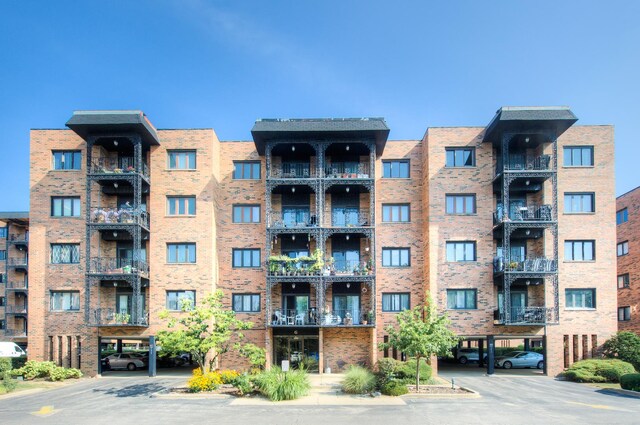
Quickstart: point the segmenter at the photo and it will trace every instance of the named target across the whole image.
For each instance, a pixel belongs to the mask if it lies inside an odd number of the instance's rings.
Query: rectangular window
[[[594,163],[593,146],[572,146],[568,147],[564,147],[564,166],[585,167],[589,166],[593,166]]]
[[[0,320],[0,330],[2,330],[6,329],[6,327],[5,320]]]
[[[628,221],[628,210],[629,209],[625,208],[616,212],[616,224],[619,225]]]
[[[627,274],[619,275],[617,277],[617,285],[618,289],[627,288],[630,286],[630,278],[628,272]]]
[[[51,197],[51,216],[56,217],[80,217],[81,212],[80,201],[80,197]]]
[[[410,308],[410,293],[382,293],[382,312],[399,312]]]
[[[595,211],[594,193],[565,193],[564,204],[564,213],[591,213]]]
[[[232,307],[234,312],[260,312],[260,296],[257,294],[233,294],[232,299]]]
[[[390,160],[386,161],[382,161],[383,167],[383,178],[409,178],[409,160]]]
[[[172,151],[168,151],[168,155],[169,169],[174,170],[196,170],[196,150],[174,150]]]
[[[382,267],[410,267],[410,248],[382,248]]]
[[[446,195],[446,214],[465,215],[476,214],[476,195],[474,194],[467,195],[463,194],[458,195]]]
[[[260,205],[233,205],[233,223],[260,223]]]
[[[410,222],[410,204],[383,204],[382,209],[382,222]]]
[[[446,167],[475,167],[475,148],[446,148]]]
[[[179,311],[188,310],[192,309],[195,305],[195,291],[191,290],[181,290],[177,291],[166,291],[166,306],[167,310],[174,311]]]
[[[447,309],[477,309],[477,289],[447,289]]]
[[[446,256],[447,262],[465,262],[476,261],[476,243],[469,241],[463,241],[459,242],[446,242]]]
[[[167,243],[167,263],[196,263],[196,243]]]
[[[7,259],[6,252],[6,250],[0,250],[0,261],[5,260]]]
[[[244,180],[261,180],[261,166],[260,162],[246,161],[234,161],[233,164],[234,164],[233,179]]]
[[[576,241],[565,241],[564,249],[565,251],[564,256],[566,261],[595,261],[595,240],[578,240]]]
[[[79,291],[52,291],[50,299],[50,307],[51,311],[79,311],[80,307],[80,302]]]
[[[621,321],[629,321],[631,318],[631,311],[630,306],[626,306],[624,307],[619,307],[618,310],[618,320]]]
[[[79,252],[80,244],[51,244],[51,264],[78,264],[80,261],[80,256]]]
[[[8,232],[7,227],[0,227],[0,238],[7,238]]]
[[[625,242],[618,243],[617,246],[617,255],[618,257],[626,255],[629,253],[629,245],[628,241],[623,241]]]
[[[255,268],[260,267],[260,249],[232,249],[233,263],[233,268]]]
[[[82,156],[80,151],[53,151],[53,170],[80,170],[81,168]]]
[[[167,196],[167,215],[172,216],[188,215],[192,216],[196,214],[196,200],[195,196]]]
[[[6,297],[2,296],[0,298],[0,307],[5,306],[5,298]]]
[[[596,298],[595,289],[565,289],[566,307],[569,308],[588,308],[593,309],[596,305]]]

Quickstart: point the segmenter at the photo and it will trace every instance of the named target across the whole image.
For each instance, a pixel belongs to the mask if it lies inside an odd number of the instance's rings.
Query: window
[[[448,262],[463,262],[476,261],[476,243],[468,241],[464,241],[460,242],[446,242],[446,258]]]
[[[628,241],[623,241],[625,242],[618,243],[617,246],[617,257],[627,255],[629,252],[629,245]]]
[[[382,267],[406,267],[410,266],[410,248],[382,248]]]
[[[196,263],[196,243],[167,243],[167,263]]]
[[[382,312],[399,312],[410,308],[410,293],[382,293]]]
[[[253,268],[260,267],[260,249],[232,249],[233,261],[233,268]]]
[[[629,274],[624,274],[622,275],[618,275],[617,278],[617,285],[618,289],[627,288],[630,286],[630,281]]]
[[[53,170],[80,170],[81,168],[82,156],[80,151],[53,151]]]
[[[5,297],[1,296],[3,297],[0,297],[0,307],[5,306]]]
[[[409,204],[383,204],[382,209],[382,222],[410,222],[410,208]]]
[[[7,258],[6,254],[6,250],[0,250],[0,260],[6,260]]]
[[[447,309],[477,309],[477,289],[447,289]]]
[[[79,248],[79,244],[51,244],[51,264],[76,264],[80,262]]]
[[[389,161],[383,161],[383,178],[409,178],[409,160],[391,160]]]
[[[174,311],[180,311],[184,310],[191,309],[195,306],[195,291],[191,290],[182,290],[178,291],[166,291],[166,306],[167,310]]]
[[[190,215],[192,216],[196,214],[196,200],[195,196],[167,196],[167,213],[169,216]]]
[[[619,307],[618,310],[618,320],[621,321],[629,321],[631,317],[631,311],[630,306],[626,306],[624,307]]]
[[[233,223],[260,223],[260,205],[233,205]]]
[[[256,180],[261,180],[261,166],[260,162],[234,161],[234,166],[233,179]]]
[[[51,197],[51,216],[56,217],[80,217],[81,212],[80,201],[80,197]]]
[[[573,146],[569,147],[564,147],[564,166],[585,167],[589,166],[593,166],[594,163],[593,146]]]
[[[619,225],[628,221],[628,210],[629,209],[625,208],[616,212],[616,224]]]
[[[595,260],[595,241],[591,240],[586,240],[582,241],[565,241],[564,249],[565,251],[564,253],[565,261],[591,261]]]
[[[257,294],[234,294],[232,298],[232,307],[234,312],[260,312],[260,296]]]
[[[476,213],[476,194],[464,195],[460,195],[446,195],[446,214],[467,215]]]
[[[196,150],[177,150],[175,151],[168,151],[169,169],[176,170],[196,170]]]
[[[5,281],[5,275],[4,273],[0,273],[0,283],[4,283]]]
[[[595,289],[565,289],[566,307],[569,308],[587,308],[594,309],[596,304]]]
[[[446,167],[475,167],[475,148],[446,148]]]
[[[7,227],[0,227],[0,238],[7,238],[8,232]]]
[[[0,330],[2,330],[6,329],[6,324],[5,320],[0,320]]]
[[[590,213],[595,212],[594,193],[565,193],[564,206],[564,213]]]
[[[79,311],[80,307],[79,304],[79,300],[80,300],[78,291],[52,291],[51,296],[50,307],[51,311]]]

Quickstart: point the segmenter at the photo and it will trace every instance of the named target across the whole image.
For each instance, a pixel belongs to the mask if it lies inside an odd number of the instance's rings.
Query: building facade
[[[196,302],[213,289],[222,289],[227,307],[254,324],[245,339],[265,347],[269,364],[304,363],[311,371],[342,370],[351,363],[372,364],[382,356],[402,357],[402,353],[377,349],[386,338],[384,326],[395,323],[397,312],[423,304],[427,291],[451,319],[454,330],[483,349],[502,339],[543,339],[549,374],[556,374],[575,360],[590,357],[616,329],[613,256],[614,212],[613,130],[608,126],[573,126],[577,118],[566,108],[501,108],[487,127],[430,128],[421,140],[387,141],[389,129],[382,118],[348,119],[258,120],[252,130],[253,142],[219,141],[212,129],[156,130],[140,111],[78,111],[67,123],[68,130],[33,130],[31,134],[31,187],[29,287],[29,356],[81,368],[91,375],[99,371],[100,347],[106,342],[141,341],[154,345],[154,335],[164,326],[158,315],[166,309],[178,312],[182,298]],[[236,354],[221,358],[220,367],[239,367],[241,361]]]
[[[640,210],[640,186],[618,197],[616,210],[617,240],[616,252],[617,256],[617,283],[618,327],[619,331],[628,331],[640,333],[640,312],[638,308],[640,301],[640,290],[635,283],[640,277],[640,265],[638,264],[640,247],[640,222],[637,217]]]

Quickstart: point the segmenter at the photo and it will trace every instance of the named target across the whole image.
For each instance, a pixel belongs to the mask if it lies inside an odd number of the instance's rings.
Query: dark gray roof
[[[140,134],[144,143],[151,145],[159,145],[159,140],[155,128],[151,123],[143,112],[138,110],[101,110],[97,111],[74,111],[72,117],[67,121],[66,125],[84,139],[93,134],[108,134],[121,132],[124,133],[128,132]]]
[[[298,139],[337,140],[371,139],[375,140],[378,155],[382,153],[390,131],[383,118],[326,118],[320,119],[261,119],[257,120],[251,132],[259,154],[264,154],[264,145],[265,141]]]
[[[7,222],[14,222],[23,225],[27,225],[29,221],[29,211],[21,211],[19,212],[0,212],[0,221]]]
[[[483,141],[490,141],[497,142],[503,132],[534,130],[553,130],[559,136],[578,120],[578,119],[568,107],[564,106],[531,106],[527,107],[501,107],[487,127]]]

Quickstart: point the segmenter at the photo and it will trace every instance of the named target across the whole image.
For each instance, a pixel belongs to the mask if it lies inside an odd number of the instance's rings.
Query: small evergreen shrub
[[[392,358],[383,358],[378,360],[376,364],[375,370],[376,380],[376,387],[380,389],[387,383],[395,378],[396,378],[400,362]]]
[[[14,368],[12,366],[11,358],[0,358],[0,373],[2,373],[10,371]]]
[[[288,372],[284,372],[278,367],[275,366],[270,369],[261,373],[255,377],[255,382],[258,389],[261,393],[273,401],[292,400],[305,396],[308,392],[311,386],[308,376],[304,370],[291,370]]]
[[[214,372],[208,372],[204,374],[202,373],[201,369],[197,368],[198,369],[194,369],[192,376],[187,382],[187,386],[191,392],[195,392],[212,391],[216,390],[222,383],[220,373]]]
[[[6,393],[13,391],[17,386],[17,381],[13,377],[11,372],[12,370],[12,365],[11,358],[0,358],[0,387],[3,388]]]
[[[628,390],[640,392],[640,373],[633,373],[629,374],[625,374],[620,377],[620,384],[621,388]]]
[[[246,374],[236,376],[231,383],[239,392],[241,396],[253,392],[254,388],[253,386],[252,379]]]
[[[632,332],[624,331],[623,332],[619,332],[603,344],[603,352],[606,357],[619,359],[630,363],[638,370],[640,370],[640,336]]]
[[[383,385],[381,388],[381,393],[385,395],[392,396],[400,396],[408,393],[407,385],[400,381],[395,380],[391,380]]]
[[[632,364],[616,359],[592,359],[580,361],[575,363],[566,371],[562,374],[571,381],[578,382],[599,383],[606,382],[617,383],[622,375],[633,373],[636,371]]]
[[[370,392],[375,389],[376,383],[376,376],[367,369],[360,366],[351,365],[348,369],[345,375],[345,377],[342,383],[342,388],[345,393],[354,394],[365,394]]]
[[[416,380],[416,370],[417,362],[415,358],[412,358],[405,362],[401,362],[397,370],[396,374],[399,379],[406,383],[411,383],[415,384]],[[432,373],[432,368],[427,364],[425,359],[420,359],[420,383],[427,383],[431,377]]]

